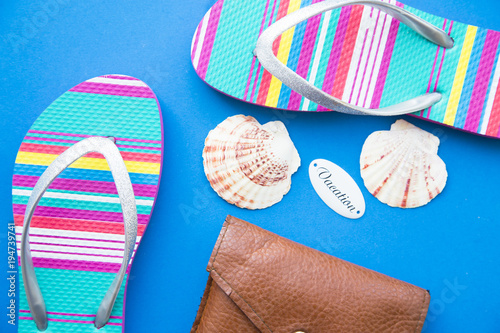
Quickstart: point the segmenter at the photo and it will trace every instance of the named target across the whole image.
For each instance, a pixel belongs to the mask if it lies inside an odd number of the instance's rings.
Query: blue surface
[[[89,78],[105,74],[118,73],[135,76],[149,84],[157,94],[163,111],[166,146],[162,182],[154,214],[137,254],[128,285],[126,332],[189,332],[207,279],[205,267],[226,214],[231,214],[304,244],[430,290],[433,297],[424,332],[500,332],[499,249],[500,227],[498,189],[500,182],[500,141],[471,135],[409,117],[404,118],[441,138],[440,155],[447,165],[450,178],[444,192],[426,207],[410,210],[390,208],[374,199],[362,185],[359,170],[359,156],[364,139],[373,131],[387,129],[396,118],[353,117],[335,113],[284,113],[236,101],[213,90],[198,78],[190,63],[191,39],[197,24],[215,0],[130,2],[49,0],[19,1],[0,1],[0,143],[1,147],[0,192],[0,332],[16,332],[7,322],[8,289],[7,276],[7,223],[12,220],[11,179],[15,156],[24,135],[38,115],[54,100],[68,89]],[[303,165],[293,177],[291,190],[278,205],[260,211],[248,211],[229,205],[217,196],[204,176],[201,153],[206,134],[226,117],[239,113],[256,117],[261,123],[276,119],[284,121],[301,156]],[[314,158],[325,158],[342,166],[361,186],[367,205],[365,217],[354,221],[338,216],[319,200],[308,180],[308,165]],[[500,31],[500,2],[496,0],[473,1],[465,0],[405,0],[408,5],[442,16]]]

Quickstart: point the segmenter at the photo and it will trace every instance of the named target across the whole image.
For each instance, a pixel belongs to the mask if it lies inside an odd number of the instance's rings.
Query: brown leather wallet
[[[210,273],[207,285],[191,333],[225,333],[230,332],[247,333],[271,332],[289,333],[302,332],[306,333],[359,332],[421,332],[431,297],[426,290],[334,257],[281,237],[242,220],[228,216],[224,224],[210,259],[207,269]]]

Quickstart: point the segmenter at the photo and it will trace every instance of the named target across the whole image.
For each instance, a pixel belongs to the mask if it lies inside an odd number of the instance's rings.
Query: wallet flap
[[[428,292],[418,287],[342,260],[291,241],[236,218],[228,216],[218,239],[207,268],[211,277],[220,288],[241,310],[261,332],[343,332],[347,331],[352,332],[418,332],[422,329],[430,299]]]

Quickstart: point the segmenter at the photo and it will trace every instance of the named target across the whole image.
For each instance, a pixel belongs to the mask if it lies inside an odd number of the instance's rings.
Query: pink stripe
[[[252,60],[252,62],[247,83],[245,90],[244,97],[243,95],[243,100],[247,100],[248,90],[249,92],[249,87],[251,82],[251,78],[253,74],[254,67],[255,65],[256,57],[254,56]]]
[[[383,92],[383,90],[387,76],[391,60],[400,23],[397,19],[393,18],[391,24],[381,64],[370,108],[379,108]],[[404,5],[398,2],[395,4],[399,7],[404,8]]]
[[[374,39],[378,25],[379,20],[380,16],[380,12],[379,10],[377,17],[373,34],[368,54],[363,73],[362,79],[360,84],[360,88],[358,94],[357,100],[356,101],[356,105],[358,105],[362,89],[363,89],[363,85],[367,71],[369,61],[373,46],[374,42]],[[371,12],[370,17],[372,17],[373,11],[373,7]],[[375,61],[372,66],[372,71],[373,73],[373,68],[375,64]],[[366,99],[366,95],[368,94],[365,94],[365,101]],[[383,25],[382,27],[382,32],[383,30]],[[369,85],[368,88],[369,90]]]
[[[69,313],[55,312],[47,311],[47,314],[58,315],[74,316],[81,317],[94,317],[97,315],[93,314],[83,314]],[[110,316],[111,319],[123,319],[123,316]],[[31,313],[30,310],[26,310],[20,309],[19,312],[22,313]]]
[[[116,188],[115,182],[97,181],[84,180],[74,179],[56,178],[51,184],[49,188],[51,189],[55,189],[71,191],[80,191],[85,190],[85,192],[96,193],[118,194]],[[135,196],[155,197],[157,190],[157,185],[132,184]],[[34,187],[39,178],[40,177],[35,176],[13,175],[13,186]]]
[[[133,97],[150,98],[155,98],[155,96],[149,87],[128,86],[103,83],[91,82],[86,81],[76,86],[68,91],[77,92],[99,94]]]
[[[44,258],[34,257],[33,262],[34,266],[38,268],[63,269],[67,270],[90,271],[96,272],[111,273],[116,273],[119,271],[121,264],[115,263],[107,263],[93,261],[73,260],[54,259],[50,258]]]
[[[434,73],[439,55],[439,52],[441,47],[438,45],[435,57],[431,71],[431,74],[429,79],[428,86],[426,92],[427,93],[431,92],[430,91],[434,75]],[[420,111],[423,112],[423,111],[424,110]]]
[[[248,79],[243,99],[247,101],[247,97],[251,81],[256,60],[256,59],[255,55],[252,60],[252,62]],[[270,0],[267,0],[267,2],[265,6],[265,9],[259,32],[259,36],[260,36],[263,30],[263,26],[264,27]]]
[[[139,79],[132,77],[128,76],[116,75],[106,75],[102,77],[107,78],[116,79],[125,80],[129,80],[140,81]]]
[[[434,88],[434,93],[437,89],[437,87],[442,69],[444,61],[446,50],[446,48],[443,48],[443,56],[441,60],[440,66],[437,74],[436,81]],[[449,21],[451,22],[450,25],[448,33],[448,35],[450,35],[453,27],[454,21]]]
[[[317,15],[307,21],[306,31],[304,35],[298,63],[296,73],[300,76],[306,79],[308,72],[317,36],[319,25],[321,21],[321,16]],[[290,96],[288,105],[288,109],[297,110],[299,109],[302,96],[296,92],[292,91]],[[313,0],[312,4],[322,1],[320,0]]]
[[[439,46],[438,44],[435,57],[429,80],[428,85],[426,92],[427,93],[429,93],[430,92],[435,70],[437,62],[439,56],[439,52],[441,48],[440,44]],[[444,19],[444,21],[442,29],[443,31],[445,28],[447,23],[447,19]],[[423,111],[424,110],[420,111],[423,112]]]
[[[267,0],[266,4],[265,9],[264,15],[262,20],[261,25],[259,32],[259,36],[261,35],[265,24],[267,13],[270,2],[270,0]],[[274,7],[271,14],[271,20],[274,13]]]
[[[363,54],[366,44],[366,42],[369,30],[367,29],[366,29],[362,47],[360,57],[358,61],[358,63],[354,79],[354,82],[356,82],[358,75],[361,63],[362,58],[361,55]],[[354,90],[353,88],[351,91],[351,93],[349,99],[349,103],[351,103]]]
[[[256,88],[258,79],[259,79],[261,67],[261,66],[260,62],[257,67],[256,77],[254,81],[254,84],[252,89],[250,102],[254,102]]]
[[[71,247],[80,248],[93,249],[112,250],[123,250],[121,249],[113,248],[101,247],[87,246],[68,244],[62,244],[50,243],[34,242],[30,241],[30,244],[44,245],[51,246]],[[15,243],[21,243],[21,240],[19,240]]]
[[[492,106],[486,134],[487,135],[495,137],[499,136],[500,134],[499,128],[500,126],[500,86],[499,84],[495,93],[494,101]]]
[[[332,91],[335,77],[340,59],[344,41],[346,34],[351,12],[352,10],[352,6],[342,8],[334,38],[330,55],[323,83],[322,90],[330,94]],[[329,110],[325,107],[318,105],[317,111],[326,111]],[[326,21],[325,24],[329,24]]]
[[[138,149],[149,150],[160,151],[163,149],[160,147],[147,147],[141,146],[125,145],[117,144],[116,146],[120,148],[127,148]]]
[[[67,252],[57,251],[41,250],[37,250],[31,249],[31,252],[51,253],[60,254],[73,255],[88,256],[99,257],[118,258],[123,258],[123,256],[104,255],[87,253],[79,253]]]
[[[255,98],[255,95],[258,79],[259,81],[261,68],[262,67],[260,63],[258,63],[257,70],[252,90],[250,102],[254,102]],[[269,20],[267,26],[270,26],[272,22],[272,20],[274,16],[275,11],[277,2],[277,0],[274,0],[273,7],[271,14],[269,17]]]
[[[72,140],[55,139],[51,138],[42,138],[31,136],[27,136],[23,138],[26,140],[41,141],[58,142],[67,143],[76,143],[80,141]],[[161,148],[159,147],[150,147],[138,146],[122,145],[118,145],[118,144],[115,146],[122,148],[145,149],[143,150],[161,150]]]
[[[488,89],[491,73],[493,69],[496,53],[500,40],[500,33],[492,30],[488,30],[478,69],[475,80],[474,86],[465,124],[464,130],[476,132],[478,128]]]
[[[429,80],[428,85],[426,92],[427,93],[429,93],[430,92],[435,70],[441,47],[442,46],[438,45],[437,48],[435,57]],[[447,23],[447,19],[444,19],[444,21],[442,29],[443,31],[445,28]],[[421,110],[420,113],[421,118],[423,115],[425,110]]]
[[[75,323],[80,324],[94,324],[94,321],[85,321],[77,320],[57,319],[48,317],[47,319],[48,321],[57,322]],[[120,323],[113,323],[109,322],[105,324],[107,325],[118,326],[122,326],[122,324]],[[33,320],[33,318],[29,317],[19,317],[20,320]]]
[[[95,221],[116,222],[123,222],[123,216],[121,212],[109,212],[86,210],[53,207],[37,206],[35,210],[35,215],[40,216],[53,217],[70,218],[91,220]],[[13,210],[14,214],[24,214],[26,209],[26,205],[17,204],[13,204]],[[143,214],[138,214],[138,224],[147,224],[150,216]]]
[[[118,243],[124,243],[124,241],[113,240],[101,239],[82,238],[74,237],[69,237],[52,235],[48,236],[49,235],[34,234],[30,232],[30,236],[42,237],[51,238],[66,239],[77,240],[105,242]],[[21,233],[16,233],[16,236],[20,236],[23,234]],[[139,241],[137,241],[136,244],[139,244]]]
[[[30,129],[27,133],[45,134],[50,135],[56,135],[67,136],[82,137],[86,138],[89,137],[93,137],[90,135],[85,135],[81,134],[69,133],[56,132],[46,131],[34,130]],[[130,138],[118,138],[117,136],[116,140],[119,141],[141,142],[144,143],[154,143],[161,144],[162,142],[163,141],[153,140],[134,139]]]
[[[433,92],[436,92],[443,65],[446,53],[446,48],[443,48],[443,56],[442,56],[435,83],[434,87]],[[454,21],[450,21],[450,26],[448,31],[448,35],[452,34],[451,33]],[[430,119],[431,112],[432,110],[432,106],[428,108],[427,119]]]
[[[383,35],[380,36],[382,37],[379,40],[375,56],[375,60],[376,58],[377,60],[380,49],[381,43],[382,43]],[[373,76],[375,68],[375,63],[372,67],[368,84],[368,89],[371,85],[371,83]],[[382,34],[385,28],[386,23],[388,15],[386,14],[385,13],[384,21],[382,25],[382,30],[381,34]],[[363,107],[366,107],[366,103],[368,95],[367,93],[363,102]]]
[[[191,59],[193,61],[195,57],[196,52],[198,45],[199,39],[201,32],[202,28],[201,30],[203,24],[204,18],[203,18],[199,24],[197,29],[196,32],[195,40],[193,46],[192,50]]]
[[[93,314],[79,314],[69,313],[53,312],[47,311],[47,314],[58,315],[76,316],[87,317],[94,317],[97,315]],[[123,316],[114,316],[112,315],[111,314],[110,319],[123,319]]]
[[[199,76],[203,79],[205,79],[215,38],[222,9],[224,1],[222,0],[218,0],[214,5],[211,10],[207,28],[203,44],[199,62],[197,70]]]
[[[435,92],[437,88],[438,80],[440,75],[446,52],[446,48],[443,48],[443,53],[438,71],[436,78],[435,86],[433,91]],[[427,113],[426,118],[429,119],[431,113],[432,107],[433,106],[429,107]],[[421,109],[420,116],[424,116],[423,115],[424,110],[422,110]],[[428,89],[427,94],[429,91]]]
[[[53,138],[49,138],[33,137],[27,136],[23,139],[27,140],[40,141],[52,142],[69,143],[76,143],[80,141],[73,140],[57,139]],[[135,149],[152,150],[161,151],[161,147],[148,147],[142,146],[124,145],[118,144],[115,146],[122,148],[130,148]]]

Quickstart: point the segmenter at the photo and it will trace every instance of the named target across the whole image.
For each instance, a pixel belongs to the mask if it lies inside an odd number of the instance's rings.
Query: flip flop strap
[[[436,92],[428,93],[395,105],[377,109],[369,109],[350,104],[332,96],[317,88],[278,60],[273,53],[272,48],[274,41],[287,30],[312,17],[327,11],[349,5],[364,5],[373,7],[390,15],[405,24],[423,37],[436,44],[448,48],[453,47],[454,41],[446,32],[417,16],[399,7],[376,0],[328,0],[299,9],[274,23],[263,32],[258,39],[254,53],[263,67],[270,73],[290,88],[310,100],[329,109],[349,114],[390,116],[411,113],[428,108],[441,100],[441,94]]]
[[[95,326],[99,328],[105,325],[109,319],[110,314],[124,278],[136,242],[138,223],[136,203],[131,181],[121,154],[112,139],[100,137],[89,137],[73,145],[57,157],[47,168],[38,180],[28,201],[24,218],[21,246],[21,266],[23,274],[23,280],[30,310],[37,327],[41,331],[46,330],[48,325],[46,306],[35,273],[29,243],[29,227],[35,209],[43,195],[50,185],[58,176],[62,172],[81,157],[91,152],[96,152],[103,155],[108,164],[115,182],[121,205],[124,223],[125,245],[123,260],[120,268],[100,305],[95,318]]]

